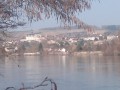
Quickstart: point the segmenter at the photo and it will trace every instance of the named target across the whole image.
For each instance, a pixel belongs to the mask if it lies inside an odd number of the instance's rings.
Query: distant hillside
[[[102,29],[105,29],[110,32],[115,32],[120,30],[120,25],[104,25],[103,24]]]

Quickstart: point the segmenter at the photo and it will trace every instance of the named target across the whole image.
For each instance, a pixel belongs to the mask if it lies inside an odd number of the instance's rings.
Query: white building
[[[67,49],[63,48],[62,47],[61,52],[66,52],[66,50]]]
[[[55,44],[57,42],[53,40],[50,40],[46,43],[51,44]]]
[[[77,39],[73,38],[71,38],[70,37],[69,42],[73,43],[77,42]]]
[[[66,52],[66,49],[64,48],[57,50],[61,52]]]
[[[94,41],[96,37],[88,37],[83,39],[86,41],[90,40],[93,41]]]
[[[118,36],[112,35],[108,36],[107,35],[107,40],[111,40],[117,38],[118,38]]]
[[[22,39],[19,41],[36,41],[40,42],[41,40],[41,35],[39,34],[29,34],[24,38],[26,39]]]

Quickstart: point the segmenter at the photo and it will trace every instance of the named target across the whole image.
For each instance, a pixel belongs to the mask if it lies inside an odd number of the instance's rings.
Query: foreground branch
[[[19,26],[19,24],[16,24],[20,21],[18,20],[22,21],[20,22],[25,21],[20,19],[21,18],[25,17],[29,19],[27,20],[31,22],[33,21],[37,21],[42,19],[42,16],[45,16],[45,18],[49,18],[54,15],[56,18],[56,19],[61,21],[62,22],[72,23],[73,21],[70,17],[75,15],[75,13],[80,12],[80,13],[86,10],[86,9],[90,9],[91,8],[91,4],[93,0],[1,0],[0,3],[0,28],[7,28]],[[14,24],[13,22],[6,23],[6,21],[11,21],[9,20],[14,20]]]
[[[48,86],[48,84],[45,84],[50,82],[51,87],[50,90],[57,90],[57,86],[55,82],[53,80],[46,77],[40,84],[35,86],[29,87],[25,87],[23,83],[22,86],[22,88],[17,89],[14,87],[8,87],[4,90],[27,90],[31,89],[32,90],[38,88],[42,86]]]

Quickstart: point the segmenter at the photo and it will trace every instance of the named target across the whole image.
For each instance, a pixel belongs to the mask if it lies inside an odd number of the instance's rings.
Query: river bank
[[[92,55],[103,55],[103,52],[99,51],[93,51],[89,52],[86,51],[82,52],[75,52],[71,53],[67,52],[47,52],[39,53],[41,52],[28,53],[15,53],[9,54],[5,54],[5,56],[10,56],[8,55],[17,56],[21,55],[28,56],[41,55],[68,55],[79,56]],[[4,56],[3,54],[2,56]]]
[[[85,51],[81,52],[74,52],[73,55],[77,56],[81,56],[94,55],[103,55],[105,54],[101,51],[92,51],[88,52],[90,51],[86,52],[88,51]]]
[[[0,54],[0,56],[23,56],[21,55],[26,56],[30,56],[43,55],[62,55],[60,56],[64,55],[68,55],[79,56],[86,56],[93,55],[106,56],[119,56],[119,53],[116,53],[116,52],[112,54],[108,54],[104,52],[100,51],[83,51],[81,52],[72,52],[74,53],[66,52],[44,52],[40,53],[40,52],[26,53],[18,53],[4,54]]]

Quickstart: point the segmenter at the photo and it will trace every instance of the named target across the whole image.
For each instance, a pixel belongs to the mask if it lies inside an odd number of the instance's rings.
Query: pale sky
[[[93,2],[90,10],[87,10],[82,13],[81,13],[78,15],[77,16],[83,21],[88,24],[93,25],[99,26],[106,25],[120,25],[120,0],[100,0],[100,4],[99,1],[95,0],[93,0]],[[53,16],[52,18],[51,18],[48,20],[42,20],[38,22],[33,23],[30,25],[29,23],[28,25],[21,28],[19,29],[38,29],[42,28],[53,27],[60,26],[60,23],[57,23],[57,22]]]

